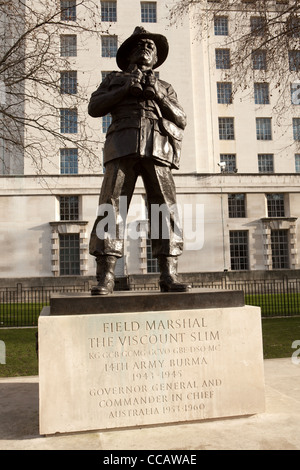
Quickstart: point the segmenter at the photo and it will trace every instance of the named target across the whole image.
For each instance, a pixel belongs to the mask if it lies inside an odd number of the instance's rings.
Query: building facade
[[[61,104],[55,117],[51,115],[53,126],[73,140],[65,144],[37,133],[34,137],[42,142],[44,156],[42,169],[37,175],[37,168],[24,152],[22,165],[3,168],[1,176],[0,201],[2,255],[0,259],[1,278],[91,276],[95,274],[95,262],[88,252],[89,235],[97,213],[98,197],[103,178],[102,151],[110,116],[94,119],[87,115],[88,97],[98,86],[107,73],[117,69],[115,57],[118,46],[141,24],[148,31],[166,34],[170,47],[168,59],[158,70],[159,77],[172,84],[187,115],[188,123],[184,137],[180,170],[174,172],[180,214],[185,236],[185,250],[179,261],[179,273],[237,271],[296,270],[300,268],[298,253],[300,238],[298,219],[300,215],[300,90],[298,80],[300,65],[299,57],[291,61],[288,49],[285,60],[290,61],[285,79],[290,84],[285,90],[284,100],[290,104],[279,115],[275,104],[281,98],[265,68],[264,56],[253,57],[253,75],[249,77],[247,91],[236,87],[230,76],[231,33],[236,15],[231,11],[210,17],[205,35],[199,41],[192,14],[176,26],[169,26],[168,11],[164,1],[102,1],[95,14],[105,33],[94,37],[84,32],[64,32],[63,22],[75,22],[81,13],[76,0],[61,1],[64,8],[61,31],[53,45],[57,50],[57,56],[67,58],[70,67],[59,72],[60,90],[54,98]],[[125,252],[117,267],[117,275],[144,274],[157,272],[156,260],[152,258],[147,228],[147,217],[143,182],[139,179],[127,219]],[[90,159],[75,142],[81,139],[83,122],[85,134],[94,142],[90,152],[97,157]],[[245,17],[244,27],[250,28],[254,17],[250,9]],[[84,87],[86,101],[76,102],[78,87]],[[24,113],[40,112],[26,101]],[[32,129],[25,134],[25,139],[30,137]],[[275,11],[279,2],[272,1]]]

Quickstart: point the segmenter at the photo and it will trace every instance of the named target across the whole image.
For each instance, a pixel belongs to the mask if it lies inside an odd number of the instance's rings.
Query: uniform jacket
[[[104,164],[116,158],[136,155],[142,157],[154,158],[165,164],[175,168],[179,168],[179,154],[175,156],[173,148],[167,135],[164,134],[159,125],[159,114],[154,101],[136,97],[129,94],[117,103],[115,97],[125,81],[125,72],[111,72],[104,80],[99,87],[91,96],[88,109],[89,114],[93,117],[100,117],[110,113],[112,117],[112,122],[107,132],[104,150]],[[164,96],[163,100],[157,101],[162,116],[173,123],[181,129],[185,129],[186,121],[186,115],[178,102],[176,94],[171,85],[164,81],[158,80]]]

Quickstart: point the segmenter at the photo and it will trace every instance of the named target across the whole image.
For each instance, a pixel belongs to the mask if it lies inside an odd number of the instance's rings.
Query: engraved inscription
[[[222,377],[209,377],[209,364],[217,360],[216,356],[221,355],[221,335],[219,330],[209,326],[208,318],[188,316],[184,318],[166,319],[159,316],[151,319],[142,317],[138,320],[128,321],[99,321],[99,327],[95,336],[88,338],[88,359],[93,363],[101,365],[104,375],[105,383],[118,384],[114,386],[95,386],[90,388],[87,393],[97,409],[111,420],[119,420],[127,417],[164,416],[167,422],[169,415],[174,421],[174,416],[182,415],[187,419],[196,417],[203,418],[207,407],[213,402],[223,384]]]

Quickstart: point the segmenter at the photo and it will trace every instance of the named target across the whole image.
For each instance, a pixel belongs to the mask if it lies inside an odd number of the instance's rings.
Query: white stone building
[[[205,39],[197,40],[192,18],[184,18],[179,26],[169,27],[167,6],[163,0],[152,1],[128,0],[100,1],[100,9],[96,12],[108,32],[99,38],[62,32],[55,45],[59,58],[63,47],[69,52],[70,70],[62,72],[61,78],[69,89],[67,95],[54,97],[61,100],[61,111],[53,125],[63,133],[80,134],[80,122],[84,119],[89,133],[98,143],[95,148],[99,156],[99,164],[90,169],[76,145],[62,148],[59,142],[44,140],[45,158],[42,175],[37,175],[31,160],[24,155],[22,165],[4,169],[0,177],[1,250],[0,269],[2,278],[81,276],[94,276],[95,262],[88,252],[89,234],[96,215],[99,192],[103,178],[102,147],[109,118],[93,119],[87,115],[87,105],[90,94],[97,88],[105,73],[117,69],[115,58],[116,49],[140,24],[148,31],[166,34],[170,47],[168,59],[158,70],[160,77],[173,85],[188,117],[182,152],[182,163],[179,171],[174,171],[179,207],[181,209],[186,242],[185,250],[179,261],[179,272],[184,273],[235,271],[268,271],[282,269],[298,270],[300,261],[297,252],[300,241],[298,218],[300,214],[300,97],[292,101],[290,90],[286,90],[286,99],[292,102],[279,124],[273,106],[277,94],[269,94],[270,77],[261,70],[255,70],[250,82],[250,92],[237,91],[232,98],[230,75],[224,80],[222,66],[226,60],[231,22],[235,22],[234,13],[215,18]],[[137,185],[128,219],[128,231],[124,257],[118,264],[117,275],[144,274],[156,271],[145,235],[136,237],[147,225],[143,185],[140,180]],[[77,84],[86,87],[86,102],[74,110],[74,99]],[[290,83],[295,92],[300,67],[298,62],[298,69],[290,72]],[[70,11],[74,12],[76,1],[68,0]],[[25,113],[33,112],[30,103],[25,103]],[[75,13],[80,16],[80,4]]]

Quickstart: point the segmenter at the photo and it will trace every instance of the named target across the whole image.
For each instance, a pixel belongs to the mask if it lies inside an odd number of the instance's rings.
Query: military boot
[[[115,276],[114,274],[116,262],[118,258],[114,256],[108,255],[105,255],[96,257],[97,263],[96,277],[98,284],[92,287],[91,292],[92,295],[104,295],[111,294],[114,289],[114,280]]]
[[[160,288],[161,292],[186,292],[190,290],[191,286],[187,284],[179,282],[177,278],[177,268],[178,260],[176,257],[160,256],[159,255],[158,260],[161,275],[160,276]]]

